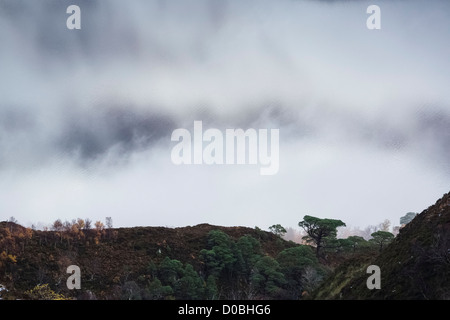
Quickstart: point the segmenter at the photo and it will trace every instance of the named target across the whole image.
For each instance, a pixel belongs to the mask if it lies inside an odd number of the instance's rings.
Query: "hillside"
[[[81,219],[63,223],[59,220],[52,225],[52,231],[33,230],[11,222],[0,222],[0,299],[149,299],[167,300],[172,299],[293,299],[450,299],[450,194],[446,194],[433,205],[426,209],[400,230],[399,235],[381,248],[375,239],[367,240],[352,235],[345,239],[328,238],[319,255],[314,247],[283,240],[279,235],[256,228],[215,226],[207,224],[177,228],[153,227],[111,228],[97,222],[92,226]],[[381,289],[369,290],[365,284],[369,276],[366,272],[368,265],[378,265],[381,271]],[[68,290],[66,282],[69,277],[66,268],[72,265],[79,266],[81,275],[81,289]]]
[[[422,212],[403,228],[393,242],[389,245],[377,256],[360,256],[339,266],[322,284],[313,294],[313,299],[399,299],[404,300],[415,299],[450,299],[450,193],[447,193],[433,205]],[[366,273],[368,265],[376,265],[380,267],[381,273],[381,289],[369,290],[366,285],[367,278],[371,275]]]
[[[208,263],[223,264],[221,269],[232,268],[238,269],[235,265],[248,263],[254,257],[268,257],[275,258],[282,250],[298,246],[271,233],[256,229],[241,227],[226,227],[204,224],[179,228],[147,227],[104,229],[100,232],[94,229],[81,232],[34,231],[9,222],[0,222],[0,243],[3,251],[8,245],[10,255],[14,260],[5,258],[0,267],[0,283],[9,289],[8,294],[3,293],[3,298],[27,298],[23,293],[39,284],[48,284],[51,289],[67,296],[82,299],[94,297],[98,299],[122,299],[127,286],[148,288],[156,278],[165,278],[164,272],[175,272],[174,277],[183,278],[189,265],[195,270],[193,277],[206,282],[207,274],[214,274],[216,283],[221,289],[222,298],[229,298],[231,287],[227,285],[228,279],[219,269],[211,271]],[[70,265],[80,266],[82,277],[82,290],[69,291],[66,287],[66,280],[69,276],[65,270]],[[205,254],[217,254],[219,248],[225,257],[215,256],[211,263]],[[245,282],[244,267],[240,266],[239,274],[233,275]],[[169,294],[159,298],[175,298]],[[230,260],[230,266],[226,265],[225,258]],[[312,256],[312,251],[308,246],[307,250]],[[267,294],[261,291],[261,298]],[[23,235],[28,229],[29,235]],[[163,281],[162,286],[168,285]]]

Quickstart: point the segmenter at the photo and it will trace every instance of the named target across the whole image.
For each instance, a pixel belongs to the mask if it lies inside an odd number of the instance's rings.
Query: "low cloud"
[[[382,1],[382,30],[370,31],[365,27],[367,1],[135,1],[60,1],[2,0],[0,4],[0,158],[1,191],[7,195],[0,208],[8,216],[15,215],[21,222],[89,215],[112,216],[121,225],[151,224],[182,225],[202,222],[253,225],[256,216],[264,227],[280,221],[294,227],[303,213],[351,220],[348,224],[376,223],[388,218],[394,220],[408,211],[420,211],[448,190],[450,145],[449,44],[448,1],[435,1],[433,5],[418,1]],[[194,120],[201,120],[206,128],[280,128],[280,172],[270,180],[261,178],[252,166],[194,167],[175,166],[170,162],[171,132],[177,128],[191,128]],[[65,27],[67,5],[78,4],[82,11],[82,30],[71,31]]]

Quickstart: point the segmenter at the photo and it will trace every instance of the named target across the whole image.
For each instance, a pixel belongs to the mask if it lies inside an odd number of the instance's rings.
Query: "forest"
[[[182,228],[143,227],[127,228],[113,228],[112,217],[107,217],[104,222],[81,218],[63,222],[59,218],[51,226],[39,230],[20,226],[14,217],[0,223],[0,283],[3,289],[0,293],[1,299],[81,299],[164,300],[181,299],[185,300],[240,299],[278,299],[293,300],[309,298],[311,293],[329,276],[337,265],[350,258],[377,256],[394,238],[394,234],[388,231],[389,221],[371,227],[371,238],[366,240],[361,236],[352,235],[345,238],[337,238],[338,229],[346,226],[341,220],[325,219],[306,215],[298,224],[303,236],[296,242],[286,239],[287,230],[279,224],[271,225],[266,232],[259,228],[227,227],[204,225]],[[70,265],[78,265],[81,270],[81,290],[68,290],[66,283],[68,276],[66,269]],[[401,219],[403,223],[409,222],[416,214],[409,214]]]
[[[390,229],[390,221],[386,220],[376,226],[369,226],[363,230],[347,227],[344,221],[305,215],[298,223],[297,233],[278,224],[271,225],[266,232],[258,227],[229,227],[204,224],[176,228],[150,227],[114,228],[112,217],[107,217],[104,222],[78,218],[71,221],[55,220],[49,228],[23,227],[12,217],[7,221],[0,222],[0,300],[240,300],[350,300],[373,299],[446,300],[450,297],[450,192],[420,213],[409,212],[400,218],[400,226]],[[381,271],[381,286],[370,289],[367,284],[369,266],[375,266]],[[76,289],[67,285],[70,275],[67,271],[70,265],[80,271],[80,286]]]

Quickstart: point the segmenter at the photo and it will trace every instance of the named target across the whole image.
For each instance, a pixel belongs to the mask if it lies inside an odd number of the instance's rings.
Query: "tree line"
[[[106,238],[113,238],[117,233],[113,230],[112,217],[106,217],[105,222],[97,221],[94,223],[89,219],[82,219],[80,218],[62,222],[60,219],[55,220],[49,227],[44,227],[42,232],[38,230],[33,226],[30,228],[19,225],[17,219],[11,217],[6,221],[1,223],[5,226],[0,229],[0,273],[7,274],[12,271],[14,264],[16,264],[18,257],[24,252],[26,247],[32,238],[36,239],[40,246],[52,244],[55,248],[58,246],[68,250],[75,244],[81,243],[85,245],[94,244],[98,244],[101,239]]]
[[[214,229],[208,233],[207,239],[199,253],[199,265],[194,266],[170,256],[160,257],[150,262],[147,267],[134,277],[120,282],[120,292],[115,294],[115,298],[129,299],[299,299],[318,286],[329,270],[325,262],[328,254],[347,254],[380,251],[394,239],[394,234],[384,230],[377,230],[371,234],[372,238],[367,240],[359,236],[349,236],[345,238],[337,238],[337,229],[346,226],[343,221],[305,215],[297,225],[305,231],[304,244],[292,244],[274,256],[270,256],[262,251],[262,241],[267,234],[257,227],[255,229],[260,237],[245,235],[235,240],[222,231]],[[100,221],[93,222],[89,219],[76,219],[62,222],[59,218],[42,231],[25,228],[17,224],[17,220],[11,218],[0,227],[0,279],[12,274],[18,258],[32,238],[40,246],[50,245],[59,250],[69,250],[75,246],[98,245],[102,239],[115,240],[118,231],[113,228],[112,218],[107,217],[104,223]],[[286,243],[281,240],[287,231],[279,224],[268,227],[270,231],[278,237],[280,244]],[[40,287],[28,291],[35,295],[48,289],[40,283]],[[408,214],[400,220],[406,224],[413,219],[416,214]]]
[[[113,226],[113,221],[111,217],[106,217],[105,224],[99,220],[94,223],[88,218],[84,220],[80,218],[62,222],[60,219],[55,220],[49,229],[44,227],[44,231],[53,231],[53,240],[58,237],[61,243],[65,242],[69,247],[74,242],[84,241],[84,243],[89,245],[91,242],[98,244],[101,239],[107,236],[114,236],[116,233],[112,230]],[[43,239],[44,241],[48,241],[47,234],[46,232]],[[56,245],[55,240],[54,243]]]
[[[320,282],[326,272],[319,262],[310,246],[298,245],[281,250],[275,258],[263,253],[261,241],[253,236],[245,235],[235,240],[221,230],[211,230],[208,234],[206,246],[200,252],[200,263],[201,267],[197,270],[190,264],[166,256],[158,263],[151,262],[147,268],[145,274],[122,284],[121,299],[181,299],[185,300],[198,299],[210,300],[217,299],[233,300],[238,299],[299,299],[306,292],[314,289]]]
[[[282,250],[274,257],[263,253],[260,239],[247,235],[234,240],[223,231],[213,230],[209,232],[205,248],[200,251],[201,269],[197,270],[190,264],[166,257],[158,264],[150,263],[147,270],[150,277],[140,277],[136,280],[127,281],[122,288],[122,299],[129,299],[300,299],[316,288],[330,270],[320,261],[327,254],[334,253],[351,254],[361,252],[373,252],[380,251],[394,239],[394,234],[384,230],[377,230],[371,233],[372,238],[367,240],[359,236],[351,236],[340,239],[336,238],[338,228],[346,225],[340,220],[326,219],[305,215],[298,225],[306,231],[304,239],[308,245],[297,244]],[[268,227],[270,231],[281,239],[287,230],[279,224]],[[255,227],[256,231],[263,233],[261,229]]]

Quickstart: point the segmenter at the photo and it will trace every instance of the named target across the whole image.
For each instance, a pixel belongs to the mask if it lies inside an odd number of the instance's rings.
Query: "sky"
[[[256,226],[265,229],[274,224],[297,228],[304,215],[343,220],[349,227],[373,225],[389,219],[395,226],[406,212],[421,212],[449,191],[450,171],[450,1],[267,0],[100,1],[0,0],[0,221],[13,216],[23,225],[48,225],[57,219],[89,218],[94,221],[112,217],[115,227],[148,226],[178,227],[203,223],[228,226]],[[171,134],[177,127],[193,131],[194,121],[202,121],[203,128],[279,129],[279,171],[273,175],[259,175],[259,165],[175,165],[171,158]],[[78,5],[81,10],[81,30],[69,30],[66,26],[68,5]],[[367,29],[367,7],[373,4],[380,6],[381,30]]]

